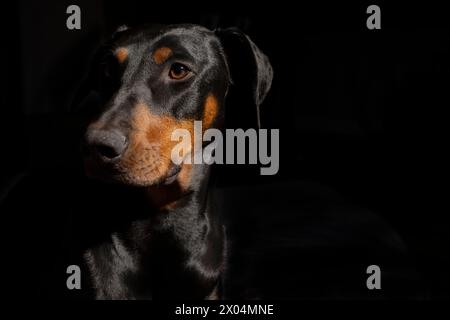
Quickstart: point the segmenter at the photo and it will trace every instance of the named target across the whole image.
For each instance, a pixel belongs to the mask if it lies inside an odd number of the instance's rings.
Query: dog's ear
[[[233,125],[231,127],[261,127],[260,114],[260,107],[271,87],[273,76],[273,70],[270,62],[268,58],[252,41],[249,37],[237,28],[215,29],[216,34],[220,40],[226,56],[232,84],[229,96],[227,99],[226,118],[233,119]],[[253,106],[252,110],[248,109],[248,103]],[[230,123],[227,119],[227,127],[230,127]]]

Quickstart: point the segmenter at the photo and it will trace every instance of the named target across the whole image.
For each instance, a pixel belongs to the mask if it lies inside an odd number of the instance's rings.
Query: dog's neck
[[[208,165],[194,165],[189,170],[189,185],[185,185],[183,168],[174,184],[147,188],[146,193],[148,210],[154,212],[150,217],[134,221],[125,231],[112,233],[108,240],[88,250],[85,255],[97,297],[101,299],[125,299],[166,298],[171,297],[207,298],[214,294],[222,272],[225,249],[225,237],[223,227],[218,214],[214,209],[209,181],[210,170]]]

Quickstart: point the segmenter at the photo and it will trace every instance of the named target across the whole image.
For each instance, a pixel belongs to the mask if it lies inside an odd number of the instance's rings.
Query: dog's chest
[[[125,246],[116,234],[111,235],[111,242],[106,242],[95,247],[87,250],[84,255],[85,260],[89,270],[91,283],[95,291],[96,299],[142,299],[151,298],[151,292],[138,292],[135,285],[140,277],[139,256],[133,253],[130,249]]]

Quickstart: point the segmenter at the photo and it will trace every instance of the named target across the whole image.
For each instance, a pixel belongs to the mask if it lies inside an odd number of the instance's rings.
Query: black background
[[[408,283],[408,273],[413,271],[412,282],[419,281],[418,297],[448,297],[450,290],[450,244],[447,196],[447,109],[450,105],[450,20],[443,9],[435,5],[380,5],[382,12],[382,30],[366,29],[366,4],[287,5],[278,1],[262,5],[223,1],[219,3],[163,2],[129,0],[125,2],[89,1],[20,2],[4,6],[1,59],[2,63],[0,120],[2,141],[1,195],[4,199],[22,176],[64,175],[76,166],[77,145],[71,133],[75,125],[70,110],[75,91],[86,71],[93,51],[100,41],[122,24],[135,25],[146,22],[177,23],[198,23],[211,28],[237,26],[247,33],[269,57],[275,70],[273,88],[262,108],[262,124],[268,128],[279,128],[281,137],[279,175],[268,177],[242,174],[242,170],[227,171],[220,184],[231,193],[246,194],[237,202],[249,215],[240,218],[243,222],[236,230],[253,227],[252,220],[264,211],[264,206],[256,202],[263,200],[265,192],[284,209],[267,217],[267,226],[277,220],[281,223],[280,234],[299,231],[304,219],[295,215],[305,194],[314,193],[320,206],[324,195],[337,193],[349,205],[371,210],[401,237],[406,247],[408,266],[392,271]],[[66,30],[66,11],[69,4],[78,4],[82,11],[82,30]],[[28,212],[21,217],[5,217],[3,227],[13,231],[25,242],[30,238],[20,234],[19,222],[26,221]],[[327,232],[328,217],[324,216],[314,226],[315,240]],[[365,218],[356,214],[355,225],[357,230]],[[274,271],[267,267],[262,274],[267,278]],[[48,181],[41,178],[39,184],[44,190]],[[306,289],[300,295],[306,298],[311,290]],[[340,297],[339,289],[335,289],[332,297]],[[400,296],[408,296],[407,292],[400,289]],[[319,257],[311,266],[322,263]],[[313,297],[328,295],[314,292]],[[362,285],[366,276],[362,269]],[[344,223],[352,225],[352,218]],[[306,281],[306,288],[314,287]]]

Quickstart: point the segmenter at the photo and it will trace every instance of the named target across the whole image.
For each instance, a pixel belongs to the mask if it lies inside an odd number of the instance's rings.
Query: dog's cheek
[[[216,119],[219,112],[219,105],[217,99],[214,94],[210,93],[206,98],[204,104],[204,108],[202,122],[202,127],[203,131],[204,131],[209,128],[213,125]]]
[[[178,176],[177,180],[182,190],[183,191],[184,191],[188,190],[191,182],[192,170],[192,164],[184,164],[183,163],[182,168]]]

